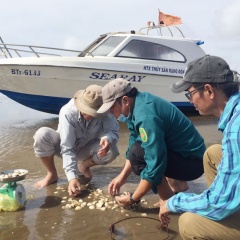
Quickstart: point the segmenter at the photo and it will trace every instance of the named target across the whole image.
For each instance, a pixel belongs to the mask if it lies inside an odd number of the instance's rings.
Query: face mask
[[[123,122],[128,122],[129,121],[128,117],[126,117],[122,114],[121,113],[118,119],[118,121]]]

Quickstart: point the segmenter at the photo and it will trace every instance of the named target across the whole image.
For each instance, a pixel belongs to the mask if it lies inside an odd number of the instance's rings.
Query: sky
[[[240,26],[240,0],[203,0],[199,1],[193,0],[92,0],[90,1],[82,0],[9,0],[1,0],[0,29],[0,36],[5,43],[37,45],[60,48],[66,48],[82,50],[99,36],[99,35],[110,32],[137,30],[147,26],[147,21],[158,22],[158,10],[171,15],[181,17],[183,24],[179,26],[185,37],[202,40],[205,44],[201,46],[207,54],[218,56],[224,58],[229,64],[231,68],[240,72]]]

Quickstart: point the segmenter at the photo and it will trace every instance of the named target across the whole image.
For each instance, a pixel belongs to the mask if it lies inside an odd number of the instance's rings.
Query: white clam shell
[[[97,203],[96,206],[97,209],[99,209],[104,205],[101,203]]]
[[[71,204],[67,204],[66,207],[66,209],[71,209]]]
[[[81,209],[82,208],[88,204],[86,202],[82,202],[84,203],[81,203],[80,207],[81,205]]]

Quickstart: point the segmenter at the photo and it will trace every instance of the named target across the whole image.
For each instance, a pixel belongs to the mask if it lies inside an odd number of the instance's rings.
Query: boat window
[[[154,43],[138,40],[131,40],[133,41],[129,42],[123,50],[116,55],[119,57],[140,58],[140,59],[157,60],[172,61],[179,62],[186,62],[185,57],[179,52],[174,49],[171,48],[166,46]]]
[[[106,40],[93,51],[92,50],[92,55],[97,56],[105,56],[107,55],[121,43],[126,37],[122,36],[113,36],[106,39]]]
[[[86,48],[85,48],[83,52],[82,52],[77,56],[82,57],[83,57],[87,55],[90,55],[91,57],[91,54],[89,54],[90,51],[104,39],[107,35],[108,34],[103,34],[102,36],[101,34],[99,38],[98,38],[93,42]]]

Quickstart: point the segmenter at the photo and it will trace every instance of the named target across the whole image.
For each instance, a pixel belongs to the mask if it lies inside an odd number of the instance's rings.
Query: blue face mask
[[[126,117],[122,114],[121,113],[118,119],[118,121],[123,122],[128,122],[129,121],[128,117]]]

